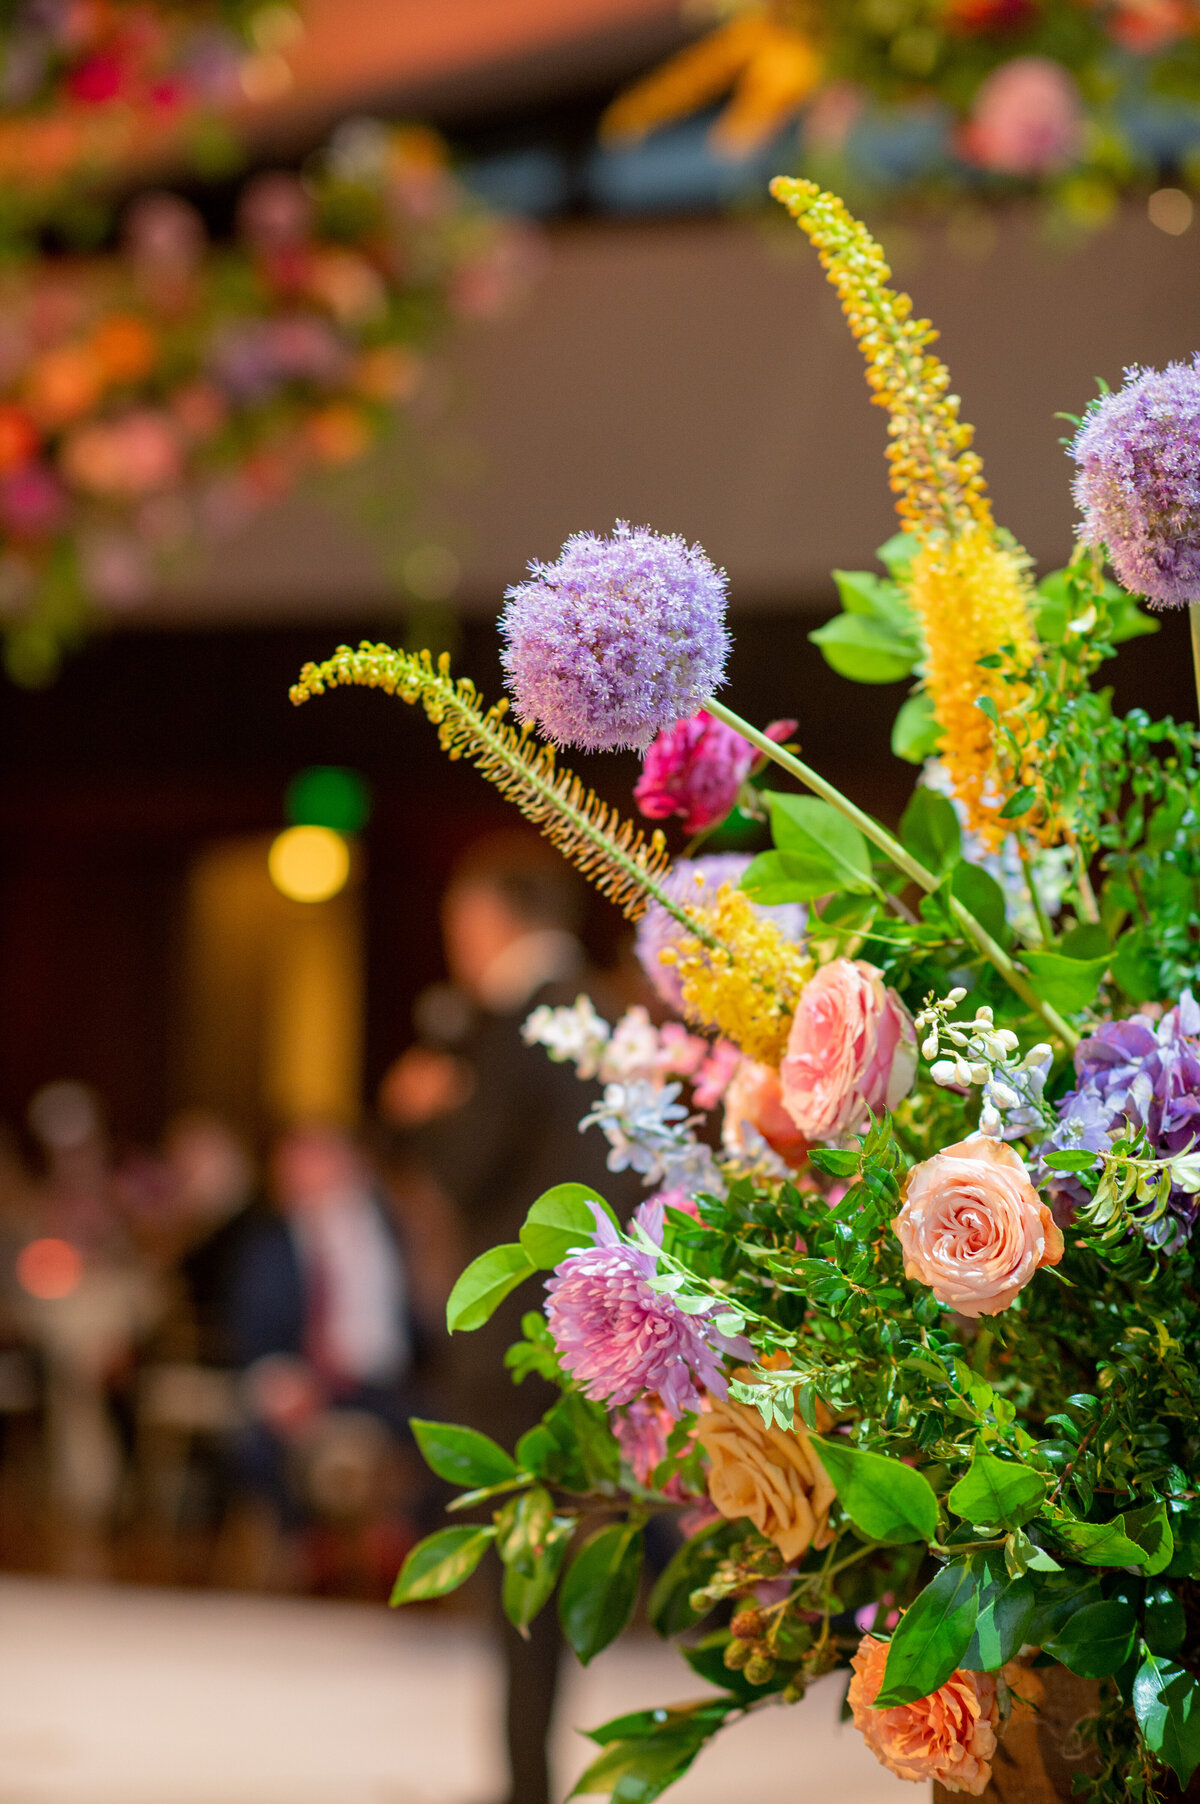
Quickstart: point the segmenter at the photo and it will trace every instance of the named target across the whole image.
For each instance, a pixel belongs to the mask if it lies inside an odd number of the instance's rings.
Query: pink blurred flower
[[[962,145],[966,155],[980,166],[1004,174],[1029,177],[1044,176],[1069,166],[1080,150],[1083,125],[1082,105],[1076,84],[1060,64],[1046,57],[1022,56],[1002,64],[985,79],[976,96],[972,115],[963,131]]]
[[[741,1050],[732,1042],[722,1039],[715,1044],[696,1076],[693,1093],[695,1107],[705,1111],[712,1109],[722,1100],[742,1058]]]
[[[753,1159],[757,1151],[750,1130],[793,1169],[803,1164],[808,1152],[808,1142],[784,1107],[779,1071],[748,1058],[742,1058],[725,1093],[725,1111],[722,1137],[726,1150],[734,1155]]]
[[[61,524],[66,510],[66,495],[53,473],[42,464],[30,464],[0,481],[0,526],[17,537],[36,538],[47,536]]]
[[[807,148],[837,154],[842,152],[851,129],[864,110],[865,102],[863,91],[852,82],[843,80],[833,82],[821,89],[804,116],[804,141]]]
[[[623,1457],[638,1484],[652,1489],[654,1472],[667,1456],[667,1441],[675,1422],[670,1412],[654,1399],[638,1398],[610,1416],[611,1426]],[[679,1474],[675,1472],[663,1487],[661,1494],[680,1501],[691,1494],[684,1486]]]
[[[868,1114],[893,1108],[911,1089],[917,1065],[915,1028],[911,1016],[895,992],[884,985],[881,973],[869,963],[840,958],[823,967],[805,988],[791,1025],[787,1053],[781,1068],[782,1101],[787,1113],[810,1142],[842,1136],[862,1126]]]
[[[734,806],[741,788],[758,758],[755,749],[739,734],[702,710],[659,733],[644,755],[644,771],[633,793],[640,811],[650,819],[664,819],[676,814],[684,817],[684,830],[689,834],[701,833],[722,821]],[[766,729],[768,736],[780,743],[787,739],[797,726],[795,721],[776,721]]]
[[[77,429],[65,442],[61,455],[62,470],[70,483],[88,492],[103,496],[132,498],[155,493],[177,482],[182,474],[183,459],[178,433],[170,416],[156,410],[138,409],[114,421],[90,423]]]

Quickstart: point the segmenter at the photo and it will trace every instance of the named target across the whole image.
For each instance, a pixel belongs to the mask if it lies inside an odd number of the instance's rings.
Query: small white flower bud
[[[982,1026],[990,1027],[993,1022],[993,1011],[991,1007],[986,1005],[982,1005],[977,1009],[976,1016],[976,1023]]]
[[[968,1086],[973,1082],[972,1068],[965,1060],[960,1057],[954,1060],[955,1075],[957,1082],[964,1086]]]
[[[986,1084],[989,1080],[991,1073],[989,1065],[983,1062],[976,1061],[969,1064],[970,1078],[972,1083],[980,1085]]]
[[[990,1090],[991,1100],[1002,1110],[1012,1110],[1018,1107],[1020,1103],[1020,1096],[1006,1084],[993,1080]]]
[[[922,1054],[928,1060],[934,1059],[938,1053],[939,1045],[937,1034],[930,1034],[924,1041],[922,1045]]]
[[[956,1082],[956,1061],[952,1059],[940,1059],[931,1066],[931,1075],[935,1083],[942,1085],[948,1085]]]
[[[949,991],[946,1000],[950,1003],[956,1005],[964,999],[967,993],[966,989],[957,985]]]
[[[1009,1029],[1000,1029],[995,1032],[995,1037],[1005,1052],[1017,1051],[1019,1044],[1018,1036]]]

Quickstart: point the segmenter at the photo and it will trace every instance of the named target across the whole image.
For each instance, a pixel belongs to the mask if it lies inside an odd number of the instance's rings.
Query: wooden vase
[[[1057,1804],[1071,1800],[1073,1776],[1086,1771],[1088,1749],[1075,1734],[1076,1725],[1097,1707],[1097,1687],[1094,1681],[1083,1680],[1059,1665],[1040,1669],[1046,1692],[1035,1720],[1010,1727],[999,1742],[992,1764],[992,1780],[981,1797],[990,1804]],[[935,1784],[933,1791],[935,1804],[958,1804],[962,1796]]]

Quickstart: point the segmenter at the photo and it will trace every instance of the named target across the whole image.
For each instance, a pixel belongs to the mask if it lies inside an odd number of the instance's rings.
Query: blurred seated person
[[[177,1239],[176,1270],[188,1319],[192,1356],[201,1364],[223,1366],[233,1363],[226,1304],[238,1250],[261,1218],[254,1167],[245,1144],[218,1114],[197,1108],[180,1113],[167,1125],[162,1150],[169,1173]]]
[[[241,1372],[245,1423],[232,1449],[234,1487],[267,1507],[285,1533],[302,1527],[314,1498],[306,1487],[308,1456],[317,1445],[327,1447],[338,1413],[375,1419],[394,1445],[406,1441],[411,1404],[405,1393],[411,1353],[405,1269],[396,1235],[367,1163],[351,1136],[334,1126],[310,1125],[291,1129],[278,1140],[271,1163],[272,1212],[266,1212],[236,1248],[229,1267],[226,1318],[230,1349]]]

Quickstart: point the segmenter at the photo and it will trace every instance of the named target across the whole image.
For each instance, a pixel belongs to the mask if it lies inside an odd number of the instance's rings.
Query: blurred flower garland
[[[75,237],[103,232],[108,210],[97,203],[105,183],[157,158],[181,156],[200,172],[228,168],[238,152],[229,117],[240,103],[276,99],[291,83],[287,56],[304,34],[298,7],[279,0],[38,0],[8,0],[0,9],[0,232],[21,234],[49,219]]]
[[[1059,221],[1086,228],[1104,223],[1124,189],[1155,184],[1165,173],[1190,183],[1200,177],[1200,7],[1191,0],[815,0],[703,0],[701,11],[721,17],[715,29],[619,96],[606,115],[603,132],[612,144],[631,143],[669,122],[723,101],[711,133],[715,149],[729,158],[750,157],[799,116],[802,171],[861,201],[891,197],[983,200],[1030,192],[1041,194]],[[1186,194],[1163,229],[1181,230]]]
[[[134,606],[148,593],[164,561],[198,533],[221,535],[288,490],[306,470],[360,458],[421,381],[423,348],[448,317],[485,314],[503,301],[528,264],[529,239],[471,201],[451,174],[440,139],[422,128],[348,124],[301,177],[277,172],[254,177],[240,197],[236,244],[210,245],[199,212],[168,192],[143,194],[127,210],[120,253],[111,256],[27,260],[0,276],[0,615],[8,673],[24,684],[45,682],[96,607],[116,611]]]

